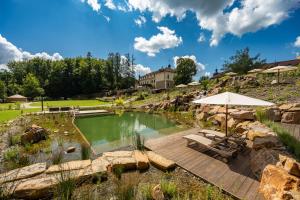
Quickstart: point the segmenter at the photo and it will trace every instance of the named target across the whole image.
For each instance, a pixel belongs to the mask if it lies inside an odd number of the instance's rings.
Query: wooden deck
[[[195,128],[175,134],[159,138],[147,140],[145,146],[149,149],[163,156],[176,162],[177,165],[181,167],[208,182],[220,188],[224,191],[239,199],[254,200],[263,198],[258,191],[259,183],[252,175],[250,170],[249,155],[244,155],[240,154],[236,159],[227,164],[213,157],[214,156],[212,152],[201,153],[196,147],[186,147],[187,141],[181,137],[184,135],[198,133],[199,129]]]

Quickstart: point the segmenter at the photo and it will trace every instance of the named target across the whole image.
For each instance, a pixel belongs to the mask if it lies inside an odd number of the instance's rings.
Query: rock
[[[235,119],[246,120],[254,120],[254,113],[252,111],[248,111],[242,110],[241,111],[233,112],[229,115]]]
[[[245,121],[240,123],[239,123],[236,125],[235,132],[241,134],[248,130],[248,123],[249,125],[250,121]]]
[[[269,120],[276,122],[280,122],[281,120],[281,113],[279,108],[268,108],[270,109],[266,109],[266,115]]]
[[[154,200],[163,200],[165,199],[164,196],[163,192],[162,192],[160,184],[157,185],[153,187],[151,192],[151,196],[153,199]]]
[[[293,107],[295,105],[291,104],[284,104],[280,106],[279,105],[279,109],[282,111],[286,111]]]
[[[222,107],[218,106],[213,106],[211,110],[208,112],[210,115],[214,115],[218,113],[218,110]]]
[[[202,112],[196,115],[196,117],[197,120],[203,121],[207,120],[208,116],[209,117],[208,113],[204,112]]]
[[[252,130],[250,130],[246,132],[246,136],[249,140],[254,141],[255,138],[258,137],[266,137],[268,134],[265,132],[258,131]]]
[[[149,167],[149,160],[147,155],[140,151],[135,150],[133,154],[137,164],[137,169],[142,170],[148,169]]]
[[[284,112],[282,116],[281,122],[284,123],[299,124],[300,124],[300,112]]]
[[[2,183],[14,181],[18,180],[32,177],[42,173],[45,171],[46,171],[46,163],[37,163],[35,164],[9,171],[5,173],[0,174],[0,184]]]
[[[71,161],[63,163],[57,165],[53,165],[49,167],[46,171],[46,173],[54,173],[64,171],[76,170],[85,168],[91,165],[91,160],[79,160],[75,161]]]
[[[262,137],[255,137],[253,141],[253,145],[252,148],[256,150],[258,150],[264,148],[279,148],[283,146],[281,142],[280,141],[277,136],[269,135],[268,136]]]
[[[236,127],[236,125],[241,121],[237,120],[236,120],[232,118],[231,117],[228,121],[228,128],[230,128],[231,129]]]
[[[75,152],[76,148],[74,147],[68,147],[66,151],[68,153],[70,153]]]
[[[103,153],[103,158],[110,162],[111,166],[113,169],[117,168],[121,168],[125,170],[130,169],[134,169],[137,167],[137,163],[132,151],[115,151],[113,152],[107,152]]]
[[[271,85],[273,85],[277,84],[277,80],[272,80],[271,83]]]
[[[300,163],[299,163],[294,159],[284,155],[279,155],[279,162],[275,165],[282,168],[288,172],[290,174],[295,176],[300,177]]]
[[[103,157],[98,157],[97,159],[93,160],[91,164],[92,170],[94,173],[99,172],[105,172],[107,171],[109,166],[110,166],[110,163]]]
[[[110,162],[113,170],[114,169],[120,168],[124,170],[136,169],[137,165],[137,163],[135,159],[136,158],[130,157],[119,157],[115,159]]]
[[[146,153],[148,157],[148,158],[152,164],[163,170],[168,170],[174,168],[176,164],[175,163],[175,162],[166,158],[162,157],[162,156],[157,154],[152,151],[147,151]]]
[[[287,173],[284,169],[277,167],[273,165],[268,165],[264,170],[262,176],[262,177],[259,188],[259,192],[263,194],[264,198],[267,200],[274,200],[279,199],[277,200],[286,199],[299,199],[300,197],[300,179]]]
[[[25,134],[24,132],[21,136],[21,143],[24,145],[28,143],[36,143],[42,140],[46,140],[48,134],[47,133],[46,129],[43,128],[36,125],[32,125],[32,126],[26,129]]]
[[[262,148],[264,149],[257,150],[259,151],[252,150],[250,156],[250,167],[253,174],[256,178],[260,179],[263,171],[266,166],[270,164],[271,164],[275,165],[279,160],[279,152],[271,149]]]

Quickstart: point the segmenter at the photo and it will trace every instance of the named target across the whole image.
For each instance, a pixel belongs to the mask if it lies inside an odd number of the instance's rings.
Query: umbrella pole
[[[227,122],[228,116],[228,106],[226,103],[225,107],[226,111],[225,120],[225,128],[226,138],[228,134],[227,126],[228,128],[228,120]]]
[[[277,83],[279,86],[279,70],[278,68],[277,77]]]

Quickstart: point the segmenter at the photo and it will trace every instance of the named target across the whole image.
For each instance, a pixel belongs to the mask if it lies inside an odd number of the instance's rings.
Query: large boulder
[[[116,151],[112,152],[107,152],[103,153],[103,158],[110,162],[111,166],[113,169],[117,168],[121,168],[124,170],[131,169],[135,169],[137,166],[136,159],[135,159],[132,151]]]
[[[65,171],[76,170],[85,168],[91,165],[91,160],[79,160],[75,161],[71,161],[63,163],[57,165],[53,165],[49,167],[46,171],[46,173],[55,173]]]
[[[253,174],[256,178],[260,179],[263,171],[266,166],[270,164],[271,164],[275,165],[279,160],[279,152],[272,149],[268,149],[264,148],[257,151],[253,150],[252,150],[250,154],[250,167]]]
[[[264,170],[262,176],[259,188],[259,192],[262,193],[265,199],[267,200],[296,199],[300,199],[300,179],[294,176],[289,174],[283,169],[279,167],[277,167],[273,165],[268,165]]]
[[[46,171],[46,163],[37,163],[35,164],[21,168],[9,171],[5,173],[0,174],[0,184],[7,182],[10,182],[18,180],[32,177],[42,173],[45,171]]]
[[[293,106],[294,108],[294,104],[281,104],[283,105],[279,106],[279,109],[282,111],[286,111],[292,108]]]
[[[202,112],[196,115],[196,119],[201,121],[205,120],[203,121],[207,120],[208,116],[209,117],[208,113],[204,112]]]
[[[282,116],[281,122],[284,123],[296,124],[300,124],[300,112],[296,111],[298,112],[284,112]]]
[[[277,136],[269,135],[268,135],[264,137],[256,137],[253,139],[253,143],[252,147],[254,150],[258,150],[264,148],[281,148],[283,146],[281,142]]]
[[[47,136],[47,132],[46,129],[43,128],[34,124],[32,126],[26,129],[25,134],[24,132],[21,136],[21,143],[24,145],[30,143],[30,144],[37,143],[42,140],[46,140]]]
[[[152,151],[147,151],[146,153],[151,163],[159,168],[163,170],[168,170],[174,168],[176,166],[175,162],[164,157],[155,153]]]
[[[272,121],[279,122],[281,121],[281,113],[279,108],[274,107],[272,108],[266,109],[266,115],[268,119]]]
[[[149,161],[148,156],[144,153],[140,151],[135,150],[133,154],[136,161],[137,167],[137,169],[142,170],[148,169],[149,167]]]
[[[235,119],[244,120],[254,120],[254,112],[252,111],[241,110],[241,111],[232,112],[230,115]]]
[[[151,191],[151,196],[153,200],[163,200],[165,199],[164,196],[163,192],[162,192],[160,184],[159,184],[155,186],[154,186]]]
[[[296,176],[300,178],[300,163],[299,163],[294,159],[290,157],[283,155],[279,155],[279,160],[277,164],[275,165],[282,168],[285,170],[290,174]]]

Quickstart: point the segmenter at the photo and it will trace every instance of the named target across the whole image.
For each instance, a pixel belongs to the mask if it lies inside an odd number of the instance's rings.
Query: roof
[[[27,98],[27,97],[17,94],[7,97],[8,98],[21,99]]]
[[[141,77],[141,78],[144,77],[155,74],[163,72],[171,72],[175,73],[175,69],[174,69],[170,67],[165,67],[167,68],[162,68],[156,71],[146,74],[142,76]]]
[[[280,61],[278,62],[268,63],[262,68],[266,68],[265,69],[274,67],[279,66],[296,66],[300,64],[300,59],[293,59],[295,60]]]

